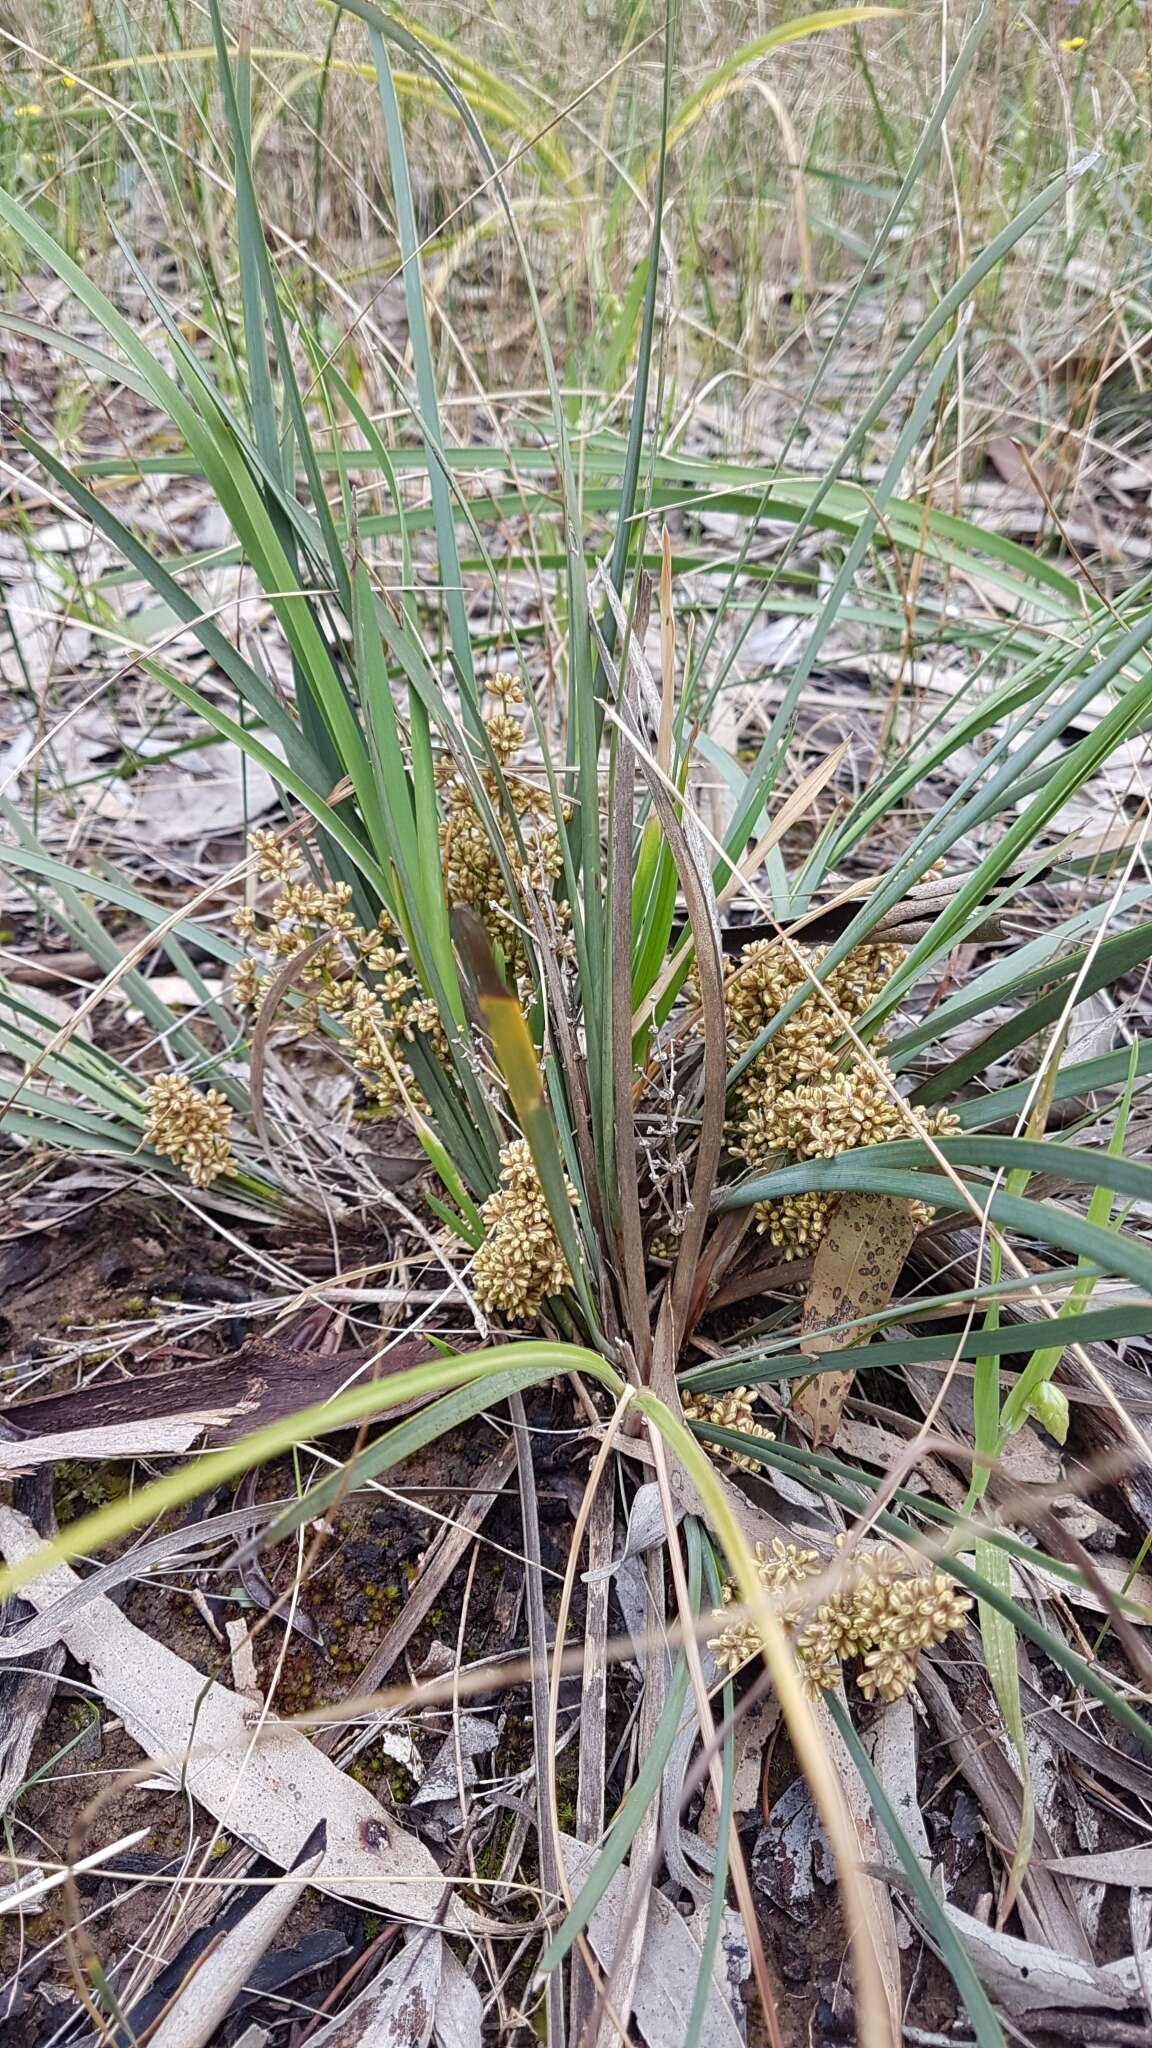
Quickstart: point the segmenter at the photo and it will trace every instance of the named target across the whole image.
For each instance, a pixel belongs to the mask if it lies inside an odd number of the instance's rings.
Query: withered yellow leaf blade
[[[812,803],[838,770],[848,750],[848,740],[838,743],[831,751],[797,786],[784,800],[762,836],[735,868],[719,894],[718,903],[722,906],[753,880],[770,852],[808,811]]]

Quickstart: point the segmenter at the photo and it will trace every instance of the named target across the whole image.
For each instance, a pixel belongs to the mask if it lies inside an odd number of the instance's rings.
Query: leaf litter
[[[87,1668],[92,1686],[148,1755],[161,1764],[173,1788],[184,1787],[221,1823],[283,1869],[290,1869],[317,1816],[323,1816],[327,1838],[313,1879],[318,1887],[403,1919],[433,1920],[444,1900],[445,1878],[417,1837],[405,1831],[367,1791],[339,1769],[299,1731],[253,1716],[252,1705],[225,1687],[205,1680],[173,1652],[135,1628],[101,1594],[63,1623],[62,1636],[69,1653]],[[9,1509],[0,1509],[0,1547],[9,1563],[25,1558],[39,1545],[31,1526]],[[55,1564],[35,1579],[31,1596],[41,1612],[76,1589],[75,1574]],[[468,1927],[476,1919],[457,1904],[449,1890],[446,1925]]]

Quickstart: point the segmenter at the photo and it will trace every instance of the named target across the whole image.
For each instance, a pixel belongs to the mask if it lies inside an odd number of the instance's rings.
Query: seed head
[[[767,1168],[785,1161],[827,1158],[905,1135],[906,1122],[890,1068],[882,1058],[847,1065],[841,1045],[841,1019],[856,1020],[884,988],[903,955],[899,948],[867,943],[858,947],[823,979],[832,1005],[815,993],[800,1004],[744,1072],[728,1140],[734,1154],[753,1168]],[[746,1047],[820,968],[823,954],[785,948],[773,941],[756,941],[746,947],[725,989],[729,1033],[737,1051]],[[757,1204],[754,1222],[787,1260],[813,1255],[839,1199],[837,1194],[811,1190]],[[939,1112],[927,1122],[930,1132],[956,1127],[950,1112]],[[916,1221],[930,1221],[931,1211],[920,1209]]]
[[[147,1103],[148,1115],[144,1137],[154,1150],[185,1169],[192,1184],[201,1188],[236,1168],[228,1137],[233,1113],[224,1096],[212,1088],[200,1095],[184,1075],[160,1074],[150,1084]]]
[[[972,1603],[942,1570],[922,1572],[882,1547],[867,1558],[846,1563],[842,1584],[814,1613],[807,1613],[799,1587],[822,1566],[817,1554],[776,1541],[768,1555],[758,1546],[757,1562],[760,1576],[768,1591],[790,1593],[781,1612],[807,1687],[813,1691],[829,1690],[840,1682],[843,1664],[859,1660],[858,1685],[866,1698],[898,1699],[913,1688],[920,1652],[963,1626]],[[710,1645],[721,1663],[733,1671],[761,1651],[759,1630],[749,1621],[733,1616]],[[737,1595],[734,1581],[722,1588],[725,1607],[731,1607]]]
[[[262,980],[256,960],[249,954],[238,961],[232,971],[231,982],[233,997],[242,1008],[254,1008],[261,998]]]
[[[688,1394],[683,1403],[685,1419],[702,1421],[746,1435],[770,1441],[774,1441],[774,1433],[756,1419],[753,1407],[754,1389],[742,1386],[716,1394]],[[721,1449],[715,1453],[735,1469],[756,1472],[759,1468],[757,1460],[737,1451]]]
[[[478,1304],[489,1313],[500,1313],[513,1322],[527,1323],[533,1321],[545,1297],[559,1293],[569,1281],[569,1272],[527,1142],[520,1138],[502,1149],[500,1185],[480,1209],[487,1232],[473,1262],[473,1285]]]
[[[303,865],[303,857],[294,841],[281,839],[274,831],[256,830],[249,834],[249,846],[256,859],[258,876],[263,881],[274,881],[286,879],[297,873]]]

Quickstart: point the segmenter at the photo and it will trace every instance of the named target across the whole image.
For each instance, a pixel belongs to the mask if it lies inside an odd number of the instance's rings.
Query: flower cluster
[[[684,1400],[682,1408],[687,1421],[700,1421],[773,1442],[774,1433],[757,1420],[754,1411],[754,1390],[744,1385],[716,1394],[688,1394]],[[759,1468],[756,1460],[742,1453],[712,1447],[714,1452],[737,1470],[756,1472]]]
[[[734,1154],[754,1169],[782,1161],[825,1158],[906,1135],[907,1125],[896,1094],[893,1074],[883,1059],[848,1066],[837,1042],[843,1035],[840,1018],[854,1023],[884,988],[903,955],[897,946],[861,944],[822,983],[832,1003],[813,991],[744,1071],[730,1135]],[[745,1049],[817,971],[823,955],[759,940],[745,948],[725,991],[728,1026],[736,1051]],[[756,1225],[788,1259],[812,1255],[821,1240],[838,1196],[829,1191],[805,1191],[757,1204]],[[944,1110],[926,1121],[930,1131],[952,1130],[956,1121]]]
[[[303,877],[304,857],[294,842],[280,839],[275,833],[258,831],[249,838],[260,880],[281,885],[266,913],[245,905],[232,921],[251,949],[233,972],[233,992],[243,1007],[255,1007],[264,999],[279,964],[299,960],[294,982],[306,999],[292,1011],[294,1025],[301,1033],[314,1029],[322,1011],[341,1023],[340,1041],[357,1069],[365,1096],[385,1112],[398,1106],[405,1088],[416,1089],[405,1067],[407,1048],[419,1033],[439,1058],[445,1055],[443,1032],[435,1004],[421,996],[386,912],[370,930],[359,925],[350,909],[351,887],[342,881],[325,888]]]
[[[410,1063],[414,1042],[443,1067],[450,1051],[436,1004],[422,993],[387,912],[368,930],[356,920],[349,883],[325,885],[309,876],[307,858],[293,836],[258,830],[250,838],[257,876],[271,900],[239,909],[232,920],[247,949],[232,976],[233,997],[247,1010],[260,1007],[279,978],[282,994],[292,990],[291,1023],[301,1036],[317,1028],[322,1016],[356,1069],[364,1096],[383,1114],[421,1097]],[[508,974],[514,981],[528,966],[522,907],[513,896],[533,894],[550,922],[550,942],[561,952],[568,943],[565,906],[554,901],[554,885],[563,865],[560,832],[547,789],[536,786],[512,765],[525,746],[523,696],[516,678],[499,673],[488,687],[494,703],[484,717],[484,759],[467,780],[448,756],[436,771],[442,809],[439,837],[447,899],[476,910],[501,949]],[[526,1282],[521,1294],[497,1273],[491,1282],[495,1296],[522,1302],[508,1313],[530,1314],[542,1291]],[[509,1255],[510,1237],[501,1229],[496,1264]],[[550,1255],[544,1252],[536,1260],[546,1278]]]
[[[473,1283],[476,1300],[484,1311],[500,1313],[512,1321],[527,1323],[535,1317],[544,1298],[559,1292],[569,1281],[569,1270],[553,1225],[542,1187],[526,1141],[519,1139],[502,1148],[500,1186],[482,1205],[481,1214],[487,1231],[473,1263]]]
[[[925,1571],[884,1549],[849,1565],[835,1591],[812,1612],[802,1596],[803,1584],[825,1568],[817,1553],[775,1541],[770,1555],[757,1545],[757,1563],[761,1582],[775,1599],[805,1679],[813,1693],[836,1687],[846,1662],[858,1662],[857,1685],[866,1698],[898,1699],[914,1686],[920,1653],[961,1627],[972,1603],[945,1573],[937,1569]],[[730,1620],[710,1645],[721,1667],[734,1672],[762,1650],[762,1638],[753,1621]],[[726,1607],[739,1598],[733,1581],[722,1591]]]
[[[236,1167],[228,1139],[233,1111],[222,1094],[212,1088],[199,1094],[184,1075],[160,1074],[151,1081],[147,1097],[148,1116],[143,1138],[159,1153],[183,1168],[196,1187],[204,1187]]]
[[[524,717],[515,709],[525,701],[516,678],[499,672],[487,686],[497,705],[482,721],[493,761],[481,767],[478,774],[502,842],[502,855],[492,838],[492,823],[478,812],[473,788],[445,760],[439,778],[445,814],[440,830],[440,845],[449,901],[472,907],[502,949],[511,979],[528,966],[524,938],[507,880],[555,912],[557,944],[563,943],[564,905],[555,903],[553,886],[563,867],[560,837],[549,790],[530,781],[511,766],[526,744]]]

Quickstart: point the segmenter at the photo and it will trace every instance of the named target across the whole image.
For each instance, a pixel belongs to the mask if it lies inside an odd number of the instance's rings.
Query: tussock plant
[[[1097,1784],[1124,1743],[1117,1814],[1147,1793],[1145,1409],[1137,1403],[1152,1334],[1148,877],[1140,752],[1152,721],[1152,579],[1122,546],[1093,560],[1047,447],[1044,515],[1021,539],[965,497],[990,361],[1041,358],[990,340],[1026,265],[1062,277],[1109,202],[1106,166],[1015,154],[1008,179],[920,262],[920,207],[970,147],[963,94],[1002,89],[986,6],[939,21],[914,129],[874,81],[921,28],[880,6],[791,13],[705,64],[694,19],[635,15],[603,106],[604,151],[580,183],[594,108],[483,69],[473,47],[366,0],[344,0],[284,100],[277,55],[211,0],[173,108],[151,63],[102,58],[99,92],[133,84],[134,140],[187,218],[175,278],[128,234],[90,262],[21,158],[0,190],[2,248],[50,313],[12,302],[7,334],[52,367],[52,403],[5,404],[3,436],[33,550],[68,555],[51,588],[104,672],[13,683],[34,736],[1,803],[0,874],[23,919],[0,978],[6,1184],[25,1206],[75,1168],[139,1206],[142,1193],[257,1275],[251,1321],[330,1316],[323,1394],[183,1463],[138,1433],[151,1470],[0,1572],[9,1594],[57,1557],[87,1558],[258,1467],[239,1552],[249,1608],[289,1551],[300,1582],[271,1609],[297,1661],[342,1519],[434,1447],[452,1474],[448,1529],[420,1552],[412,1586],[456,1693],[415,1657],[399,1584],[383,1665],[406,1715],[522,1684],[533,1740],[480,1777],[457,1733],[452,1791],[423,1810],[381,1780],[389,1825],[428,1826],[411,1907],[446,2001],[463,1960],[484,1989],[485,2038],[604,2043],[646,2007],[638,1943],[673,1942],[653,1974],[693,1983],[682,2048],[736,2037],[723,1986],[744,1964],[764,2039],[782,2041],[772,1919],[749,1874],[760,1808],[735,1809],[747,1715],[767,1690],[781,1709],[772,1771],[802,1775],[836,1867],[836,2027],[872,2048],[895,2043],[915,1972],[896,1921],[940,1958],[980,2048],[1030,2008],[1003,1939],[1079,1939],[1059,1859],[1084,1848],[1051,1805],[1040,1855],[1028,1717]],[[735,123],[766,79],[791,45],[841,67],[871,137],[854,232],[826,233],[794,134],[780,209],[799,235],[794,342],[752,386],[788,375],[788,426],[756,450],[720,446],[691,334],[729,324],[720,275],[671,258],[704,232],[708,123]],[[269,210],[276,138],[306,99],[321,192],[333,81],[377,155],[357,213],[383,237],[369,306]],[[254,808],[164,851],[59,765],[102,690],[136,735],[130,774],[216,748]],[[980,1881],[1002,1915],[977,1924],[949,1895],[908,1788],[940,1789],[907,1750],[949,1708],[925,1755],[948,1748],[988,1817]],[[604,229],[585,334],[580,289],[539,290],[532,248],[557,208]],[[491,249],[517,375],[490,389],[452,324]],[[470,1649],[487,1578],[442,1617],[462,1557],[524,1572],[498,1667]],[[957,1742],[976,1692],[1000,1734],[995,1785]],[[408,139],[424,122],[467,187],[457,215]],[[54,949],[87,963],[50,1016],[37,996]],[[733,361],[759,363],[756,321],[745,306]],[[573,1520],[542,1543],[538,1496]],[[451,1448],[495,1430],[490,1467]],[[839,281],[814,308],[824,240]],[[650,1912],[653,1883],[692,1919]],[[496,1550],[467,1551],[491,1508]]]

